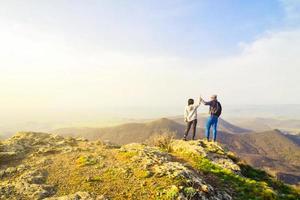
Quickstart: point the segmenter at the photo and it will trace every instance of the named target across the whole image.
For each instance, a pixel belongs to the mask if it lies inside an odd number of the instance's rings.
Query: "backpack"
[[[221,115],[222,111],[222,107],[220,103],[220,102],[217,101],[215,106],[213,106],[211,110],[211,114],[216,116],[219,117]]]

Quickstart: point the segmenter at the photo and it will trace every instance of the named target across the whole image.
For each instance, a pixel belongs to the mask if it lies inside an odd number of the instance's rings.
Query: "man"
[[[217,95],[212,95],[211,97],[211,101],[207,102],[205,102],[201,97],[201,102],[205,103],[203,104],[205,105],[209,105],[209,113],[210,115],[207,121],[206,126],[206,130],[205,134],[208,141],[209,141],[210,133],[210,128],[213,127],[213,141],[216,142],[217,134],[217,129],[218,119],[220,116],[222,111],[222,107],[220,103],[217,99]]]
[[[185,131],[184,138],[183,138],[186,142],[187,138],[187,136],[192,126],[192,133],[193,131],[192,139],[194,140],[195,138],[197,122],[197,110],[201,102],[201,98],[199,98],[199,100],[198,104],[194,105],[194,99],[188,99],[188,104],[185,108],[184,115],[184,119],[187,124],[186,130]]]

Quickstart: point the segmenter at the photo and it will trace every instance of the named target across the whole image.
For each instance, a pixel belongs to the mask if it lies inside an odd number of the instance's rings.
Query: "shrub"
[[[158,134],[158,133],[151,136],[146,142],[147,145],[151,146],[155,146],[161,148],[161,149],[166,151],[169,152],[171,151],[171,142],[173,139],[176,133],[167,131],[168,132],[161,133],[163,134]]]

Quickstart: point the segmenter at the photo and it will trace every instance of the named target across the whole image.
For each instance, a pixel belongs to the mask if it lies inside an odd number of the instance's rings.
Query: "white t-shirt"
[[[190,122],[196,119],[197,119],[197,110],[200,105],[200,103],[198,104],[194,105],[196,104],[189,105],[185,107],[184,115],[184,119],[186,122]]]

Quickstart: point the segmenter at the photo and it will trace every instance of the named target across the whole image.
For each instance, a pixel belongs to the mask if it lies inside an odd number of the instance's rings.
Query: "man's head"
[[[194,99],[188,99],[188,105],[193,105],[194,103]]]
[[[217,100],[217,95],[212,95],[211,98],[211,100]]]

